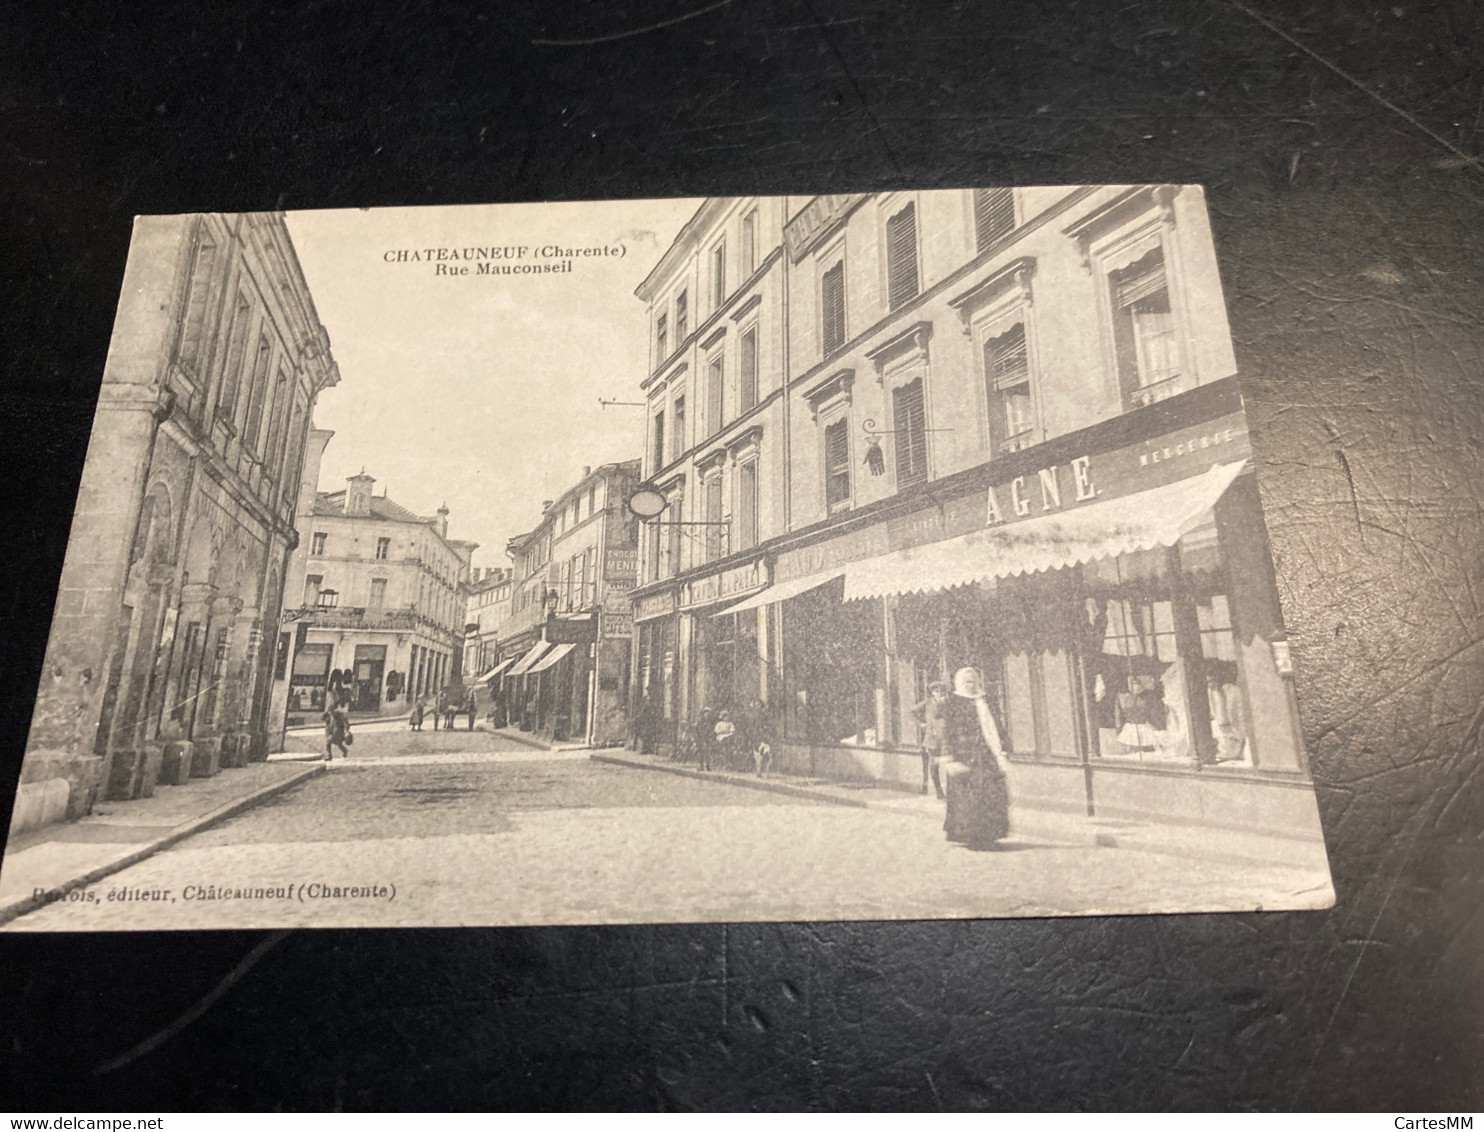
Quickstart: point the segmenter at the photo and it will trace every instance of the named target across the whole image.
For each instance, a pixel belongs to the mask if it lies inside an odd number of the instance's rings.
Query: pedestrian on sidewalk
[[[943,755],[944,720],[943,713],[948,697],[947,685],[935,681],[928,688],[929,695],[912,709],[919,723],[920,746],[922,761],[922,794],[927,795],[930,782],[939,800],[945,797],[940,775],[940,765]]]
[[[714,730],[716,754],[716,762],[721,770],[736,770],[734,754],[736,727],[732,720],[728,711],[723,710],[718,715]]]
[[[342,758],[348,758],[348,747],[350,740],[350,730],[348,714],[343,706],[336,702],[330,702],[323,715],[326,735],[324,761],[332,761],[333,748],[339,746]]]
[[[701,709],[694,732],[699,770],[708,771],[712,769],[716,740],[715,732],[718,716],[716,710],[708,706]]]
[[[982,679],[977,669],[966,667],[955,673],[952,697],[948,697],[943,707],[944,747],[948,760],[943,767],[946,799],[945,835],[949,841],[963,844],[973,850],[990,850],[1009,833],[1008,763],[997,723],[985,698]]]
[[[421,698],[414,698],[411,709],[410,720],[410,728],[414,731],[421,731],[424,714],[424,706]]]
[[[746,737],[746,747],[751,753],[755,775],[760,778],[766,777],[771,767],[773,752],[774,736],[772,722],[767,707],[761,699],[753,699],[744,719],[743,730]]]

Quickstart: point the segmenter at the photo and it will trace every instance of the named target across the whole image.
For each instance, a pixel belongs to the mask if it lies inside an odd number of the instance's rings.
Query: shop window
[[[1034,419],[1031,389],[1031,378],[1024,323],[1017,322],[1002,333],[987,340],[984,347],[987,401],[990,420],[991,450],[994,455],[1021,450],[1034,441]]]
[[[738,550],[746,550],[756,545],[758,539],[757,518],[757,467],[757,461],[753,459],[737,464],[736,542]]]
[[[756,405],[758,400],[758,374],[757,329],[753,327],[743,332],[740,338],[740,361],[738,403],[738,413],[745,413]]]
[[[678,348],[684,341],[688,332],[688,295],[687,291],[680,291],[675,300],[674,316],[675,324],[675,341]]]
[[[820,318],[821,322],[822,350],[826,358],[842,349],[846,339],[846,304],[843,260],[839,260],[824,272],[821,278],[820,302],[821,306]]]
[[[656,341],[656,369],[669,357],[669,348],[667,316],[662,313],[657,316],[655,329]]]
[[[982,254],[1014,229],[1015,219],[1013,189],[975,189],[973,196],[977,251]]]
[[[1178,334],[1171,305],[1162,247],[1155,246],[1136,261],[1108,275],[1112,296],[1115,356],[1120,385],[1126,405],[1135,407],[1152,403],[1179,391],[1181,370]]]
[[[848,431],[848,420],[843,417],[825,427],[824,432],[826,505],[829,513],[849,507],[851,495]]]
[[[881,601],[843,602],[843,587],[837,582],[789,601],[784,614],[785,653],[790,659],[790,679],[794,687],[791,731],[804,736],[811,745],[880,746],[884,742],[879,730],[885,724],[886,694],[881,684],[884,671],[884,638]]]
[[[893,423],[896,457],[896,481],[899,489],[927,479],[927,453],[923,380],[918,378],[893,390]]]
[[[909,204],[886,221],[888,299],[890,309],[896,310],[916,297],[920,290],[917,257],[917,237],[915,217],[915,205]]]

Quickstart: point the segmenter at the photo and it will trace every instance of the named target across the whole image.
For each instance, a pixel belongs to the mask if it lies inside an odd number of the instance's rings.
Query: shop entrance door
[[[357,645],[355,650],[354,689],[350,710],[360,712],[374,712],[379,710],[382,699],[386,649],[385,645]]]

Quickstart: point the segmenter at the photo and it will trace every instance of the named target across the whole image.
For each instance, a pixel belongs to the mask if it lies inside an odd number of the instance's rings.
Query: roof
[[[435,517],[418,515],[385,496],[372,495],[370,499],[370,517],[391,521],[426,525],[435,522]],[[347,516],[344,510],[345,489],[334,492],[317,492],[313,512],[315,516],[355,518],[359,516]]]

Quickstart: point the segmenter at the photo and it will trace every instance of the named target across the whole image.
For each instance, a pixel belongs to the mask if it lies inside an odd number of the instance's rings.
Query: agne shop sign
[[[984,527],[1002,525],[1125,495],[1200,475],[1214,463],[1235,461],[1251,456],[1244,416],[1238,413],[1139,443],[1095,454],[1082,454],[1058,464],[1048,465],[878,524],[780,555],[775,571],[775,581],[781,582],[821,572],[859,560],[968,533]]]

